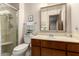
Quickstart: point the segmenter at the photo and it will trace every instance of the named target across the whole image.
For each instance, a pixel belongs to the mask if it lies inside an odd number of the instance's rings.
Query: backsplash
[[[72,36],[78,39],[79,39],[79,32],[76,32],[72,33]]]
[[[51,34],[57,36],[66,36],[68,34],[66,33],[57,33],[45,32],[40,32],[37,34],[46,35]]]

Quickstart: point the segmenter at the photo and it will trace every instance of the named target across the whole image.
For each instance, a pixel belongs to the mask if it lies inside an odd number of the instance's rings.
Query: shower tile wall
[[[0,57],[1,55],[1,23],[0,25]]]

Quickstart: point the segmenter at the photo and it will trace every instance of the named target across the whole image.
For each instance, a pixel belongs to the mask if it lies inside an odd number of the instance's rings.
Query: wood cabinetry
[[[32,56],[41,56],[39,55],[44,56],[65,56],[66,54],[66,50],[65,52],[66,48],[66,44],[64,42],[50,41],[46,40],[32,39],[31,43],[32,45]]]
[[[67,52],[67,55],[70,56],[79,56],[79,53],[71,52]]]
[[[51,48],[59,49],[66,50],[66,46],[64,45],[67,45],[63,42],[53,41],[47,41],[49,40],[45,41],[47,40],[43,40],[42,39],[41,44],[42,47]]]
[[[32,39],[31,43],[32,45],[32,56],[79,56],[79,43],[63,42],[59,41],[57,41],[43,40],[39,39],[41,40],[37,39]]]
[[[40,54],[41,50],[40,52],[40,47],[32,47],[32,55],[35,56],[40,56],[41,52]]]
[[[79,44],[77,43],[68,43],[67,45],[67,49],[68,51],[79,52]]]
[[[67,46],[67,55],[70,56],[79,56],[79,44],[77,43],[68,43]]]
[[[33,47],[34,46],[41,46],[41,40],[32,39],[31,43]]]
[[[32,47],[31,49],[32,53],[32,56],[40,56],[41,54],[41,40],[38,40],[32,39],[31,43]]]
[[[41,55],[44,56],[65,56],[65,51],[57,50],[55,49],[43,48],[41,50]]]

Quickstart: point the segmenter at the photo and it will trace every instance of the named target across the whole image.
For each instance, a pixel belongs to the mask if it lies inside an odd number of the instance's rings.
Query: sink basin
[[[67,37],[65,36],[60,36],[48,35],[39,35],[32,37],[34,38],[38,38],[41,39],[39,38],[44,39],[62,39]]]

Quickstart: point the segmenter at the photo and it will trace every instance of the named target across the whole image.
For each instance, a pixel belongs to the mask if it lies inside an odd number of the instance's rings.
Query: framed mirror
[[[68,13],[70,12],[66,10],[69,10],[67,8],[67,4],[65,3],[61,3],[63,4],[57,4],[52,6],[42,7],[41,10],[41,14],[40,27],[40,31],[49,32],[66,32],[71,30],[67,27],[69,26],[71,25],[66,25],[70,23],[70,18],[67,17],[70,15]],[[68,23],[67,24],[67,22],[68,22]],[[68,14],[68,15],[67,15],[67,14]]]

